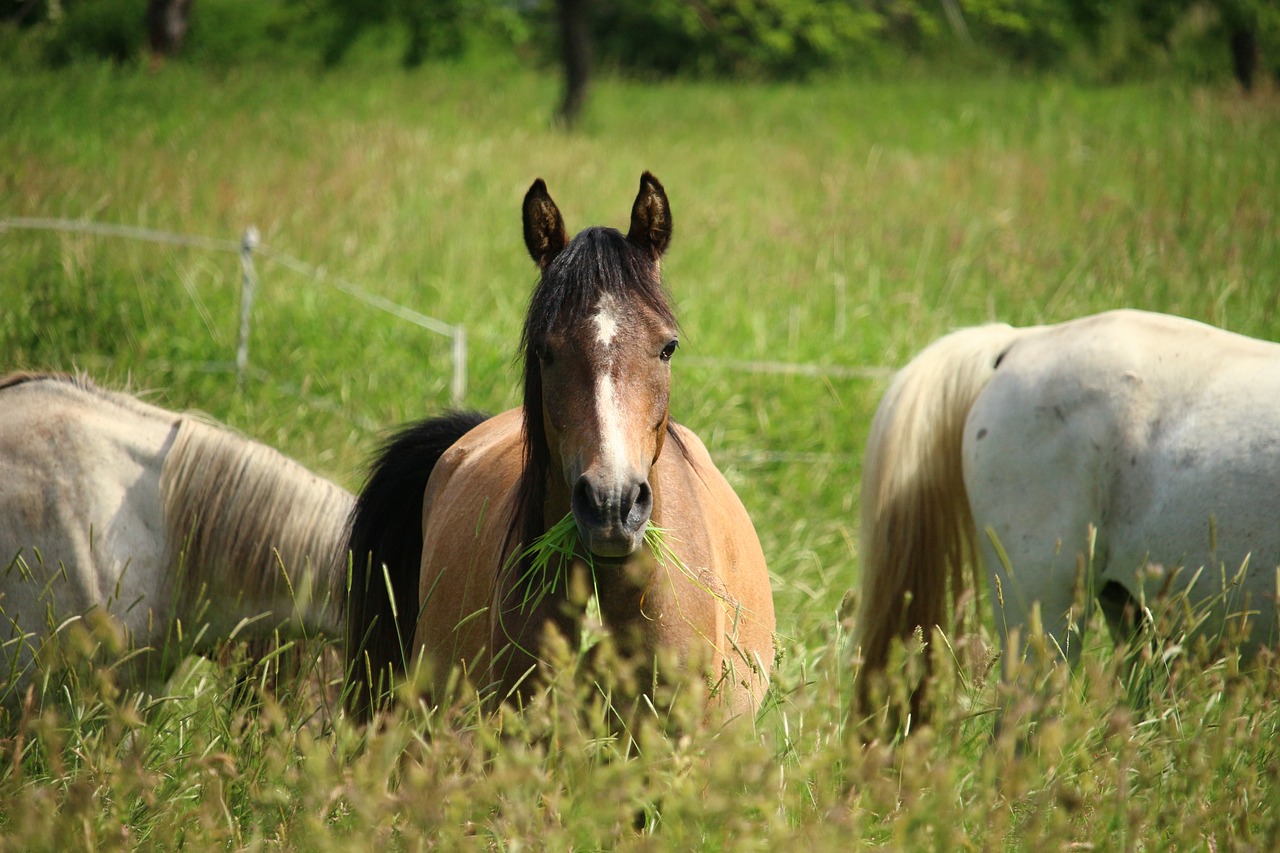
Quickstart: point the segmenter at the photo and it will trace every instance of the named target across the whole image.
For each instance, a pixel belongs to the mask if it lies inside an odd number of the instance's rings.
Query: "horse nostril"
[[[624,490],[620,496],[618,506],[618,517],[624,521],[628,520],[634,505],[638,496],[638,489],[634,484],[631,487]]]
[[[595,490],[585,474],[576,481],[571,500],[571,507],[575,516],[590,523],[600,523],[602,516],[600,506]]]
[[[627,526],[633,529],[637,528],[648,520],[652,512],[652,494],[649,484],[645,481],[641,481],[631,492],[628,503],[623,514],[626,521]]]

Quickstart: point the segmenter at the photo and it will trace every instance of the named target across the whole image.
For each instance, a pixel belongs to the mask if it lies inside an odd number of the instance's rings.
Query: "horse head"
[[[661,287],[660,260],[671,239],[671,214],[665,191],[657,179],[647,172],[642,175],[627,235],[611,228],[591,227],[569,240],[561,214],[539,178],[523,199],[523,228],[527,248],[541,270],[524,329],[526,463],[542,474],[549,493],[566,494],[582,541],[595,557],[620,560],[640,548],[655,502],[649,472],[661,453],[668,428],[670,361],[678,345],[677,323]]]

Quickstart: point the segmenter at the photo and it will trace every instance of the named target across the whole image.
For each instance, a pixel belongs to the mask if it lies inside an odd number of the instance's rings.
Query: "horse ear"
[[[670,242],[672,231],[672,219],[669,203],[663,187],[656,177],[646,170],[640,178],[640,188],[632,209],[630,228],[626,239],[650,251],[656,261],[665,252]]]
[[[545,269],[567,244],[568,238],[562,215],[549,195],[544,180],[537,178],[526,194],[523,203],[523,229],[525,244],[531,256],[541,269]]]

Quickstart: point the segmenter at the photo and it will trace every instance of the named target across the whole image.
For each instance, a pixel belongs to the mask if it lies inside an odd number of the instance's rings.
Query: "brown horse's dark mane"
[[[658,263],[651,252],[631,242],[617,229],[593,226],[580,232],[546,267],[532,295],[522,335],[521,351],[523,358],[524,463],[508,533],[508,553],[520,552],[545,531],[544,507],[550,457],[544,428],[540,350],[554,329],[578,326],[587,319],[601,298],[611,296],[622,302],[638,300],[674,327],[679,327],[663,286]],[[687,450],[672,421],[668,420],[667,435],[681,453],[687,456]],[[527,561],[519,561],[513,568],[523,577]]]

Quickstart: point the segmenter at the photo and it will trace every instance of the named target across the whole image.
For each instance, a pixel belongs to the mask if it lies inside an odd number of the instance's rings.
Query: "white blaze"
[[[600,299],[592,320],[596,329],[596,341],[606,351],[600,365],[600,375],[597,381],[596,405],[597,419],[600,429],[600,451],[599,464],[606,476],[615,478],[614,489],[627,467],[628,456],[623,414],[611,372],[613,359],[607,351],[616,337],[619,327],[615,299],[607,296]]]
[[[616,396],[612,376],[606,373],[599,378],[597,391],[596,406],[601,432],[601,465],[607,471],[620,474],[626,463],[626,443],[622,423],[621,413]]]

